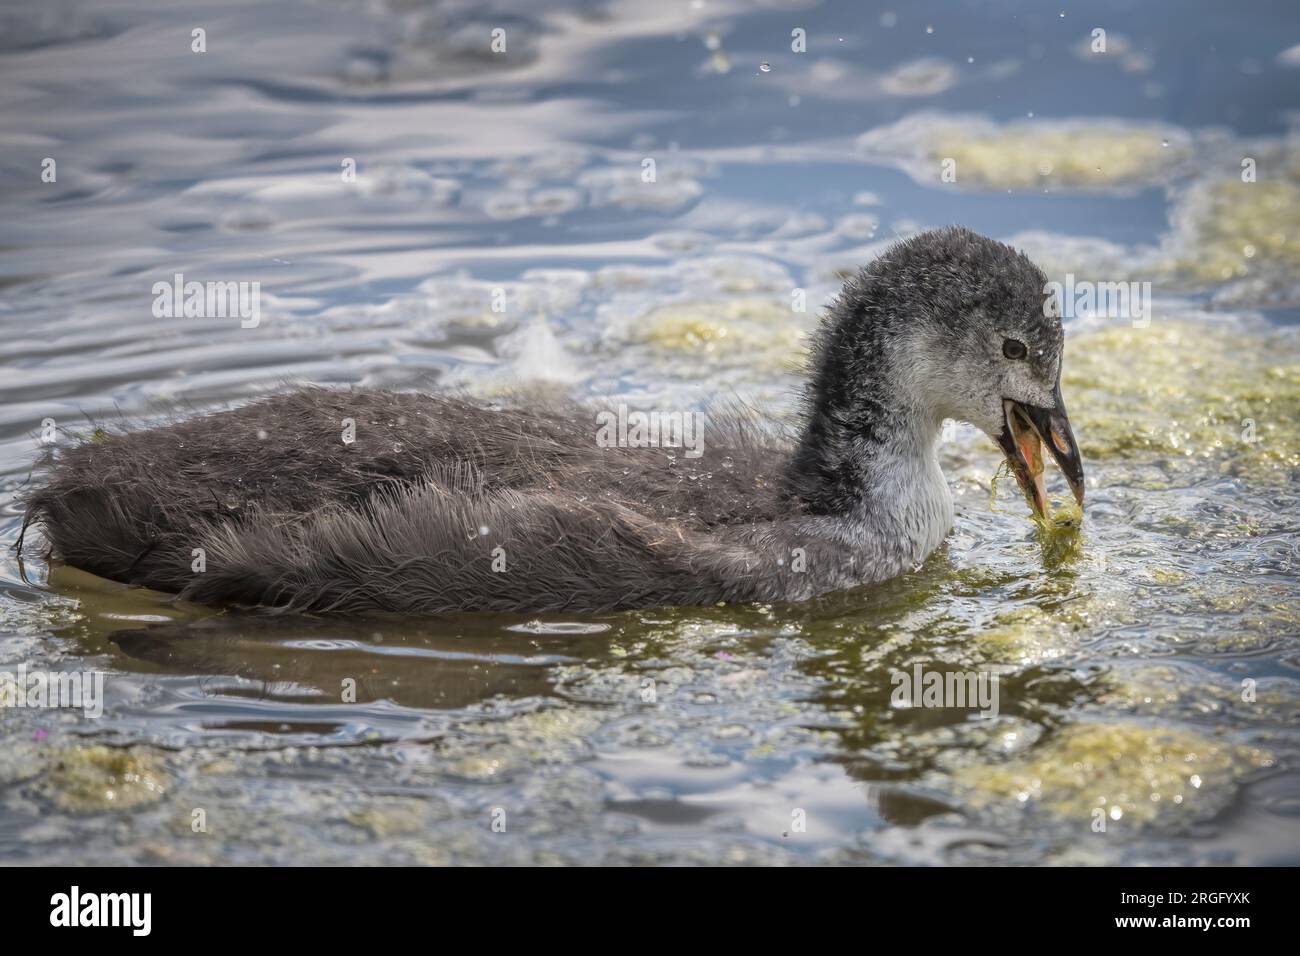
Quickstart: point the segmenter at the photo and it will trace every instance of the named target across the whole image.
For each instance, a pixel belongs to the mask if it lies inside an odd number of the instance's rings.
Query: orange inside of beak
[[[1017,462],[1011,462],[1012,470],[1018,479],[1035,515],[1046,520],[1049,511],[1048,498],[1043,476],[1044,468],[1043,443],[1035,428],[1018,409],[1013,409],[1008,418],[1014,441],[1027,472],[1023,473]],[[1053,432],[1052,440],[1060,446],[1063,440]]]

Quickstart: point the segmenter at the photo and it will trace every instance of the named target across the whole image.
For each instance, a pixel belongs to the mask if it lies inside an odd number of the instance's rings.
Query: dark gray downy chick
[[[692,459],[677,449],[599,447],[593,408],[493,408],[452,397],[363,390],[299,390],[189,421],[82,442],[47,461],[48,478],[28,499],[26,524],[43,530],[53,558],[108,578],[167,591],[196,602],[319,612],[397,612],[588,610],[800,599],[896,576],[922,562],[951,530],[954,506],[934,450],[945,417],[973,423],[1002,446],[1035,511],[1043,510],[1041,446],[1046,445],[1082,501],[1082,466],[1058,390],[1064,342],[1061,323],[1045,300],[1045,277],[1024,255],[963,228],[948,228],[901,241],[850,279],[825,316],[811,351],[801,430],[792,444],[753,415],[712,413],[707,420],[703,456]],[[345,418],[357,423],[354,442],[339,437]]]

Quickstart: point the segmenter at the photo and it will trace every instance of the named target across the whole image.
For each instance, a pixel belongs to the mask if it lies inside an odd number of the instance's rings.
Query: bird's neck
[[[786,494],[800,501],[816,534],[833,537],[876,562],[885,577],[923,560],[943,539],[951,528],[953,513],[951,494],[937,462],[936,447],[942,420],[921,401],[908,395],[908,375],[891,367],[887,355],[877,354],[872,369],[858,368],[852,380],[815,372],[810,386],[803,431],[785,474]]]

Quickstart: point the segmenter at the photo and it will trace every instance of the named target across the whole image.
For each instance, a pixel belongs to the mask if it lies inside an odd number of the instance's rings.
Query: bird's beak
[[[1046,445],[1064,474],[1077,502],[1082,506],[1084,498],[1084,475],[1081,458],[1064,406],[1058,383],[1054,393],[1055,407],[1050,409],[1027,405],[1004,398],[1004,426],[998,441],[1017,480],[1037,518],[1048,518],[1048,505],[1043,476],[1042,446]]]

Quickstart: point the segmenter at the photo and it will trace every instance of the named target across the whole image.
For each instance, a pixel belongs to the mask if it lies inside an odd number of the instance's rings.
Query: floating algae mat
[[[953,777],[958,785],[968,789],[967,798],[981,805],[997,805],[1003,812],[1018,807],[1066,819],[1087,830],[1103,820],[1106,826],[1157,826],[1175,829],[1209,817],[1224,808],[1235,792],[1234,782],[1243,773],[1272,764],[1271,754],[1258,748],[1238,747],[1185,731],[1174,731],[1137,723],[1081,723],[1068,727],[1043,744],[1033,757],[959,769]]]
[[[129,809],[157,802],[165,795],[169,778],[162,761],[157,755],[132,748],[115,748],[93,745],[68,747],[47,755],[48,767],[38,789],[62,809],[83,813],[116,809]]]
[[[1150,461],[1155,458],[1171,471],[1232,475],[1265,485],[1291,481],[1300,462],[1300,340],[1293,332],[1157,317],[1145,329],[1122,325],[1069,335],[1062,385],[1085,461],[1115,459]]]
[[[1176,216],[1189,232],[1189,248],[1175,260],[1174,266],[1199,281],[1213,283],[1277,273],[1294,284],[1300,267],[1300,175],[1293,173],[1293,179],[1243,183],[1238,179],[1214,181],[1198,185],[1188,194]]]
[[[1212,165],[1217,174],[1179,190],[1170,215],[1172,232],[1162,244],[1156,265],[1166,280],[1182,284],[1216,286],[1215,301],[1224,305],[1295,305],[1300,299],[1300,149],[1294,136],[1283,140],[1245,143]],[[1227,176],[1217,170],[1231,169]]]
[[[654,308],[637,320],[630,333],[631,341],[649,345],[658,352],[678,361],[684,355],[708,356],[718,363],[735,363],[775,371],[784,370],[797,361],[805,344],[805,329],[795,320],[800,317],[773,300],[747,298],[714,302],[686,302]]]
[[[1183,130],[1163,124],[1081,120],[999,123],[978,114],[921,113],[863,135],[856,146],[863,155],[896,163],[920,182],[939,183],[945,163],[950,163],[952,178],[945,180],[960,188],[1067,188],[1079,190],[1128,190],[1165,181],[1193,155],[1190,140]]]

